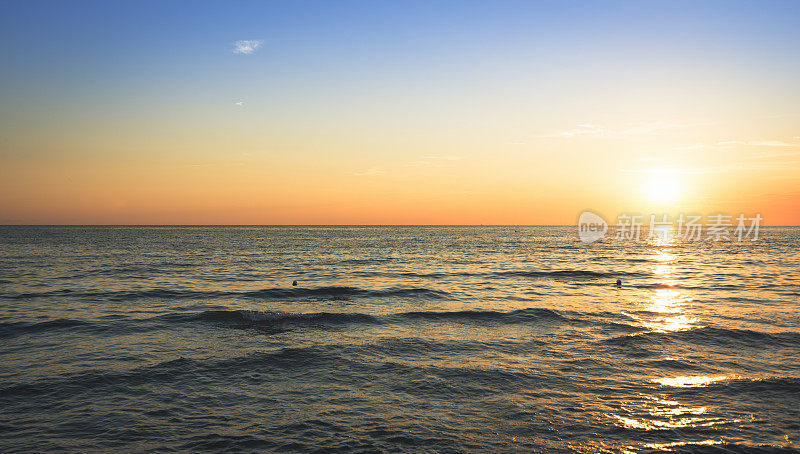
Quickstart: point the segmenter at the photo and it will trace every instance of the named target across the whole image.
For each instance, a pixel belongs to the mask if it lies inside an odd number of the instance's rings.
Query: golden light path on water
[[[655,317],[649,318],[626,312],[622,313],[635,320],[649,330],[657,332],[673,332],[687,330],[696,327],[697,319],[690,314],[692,298],[675,289],[678,283],[675,271],[676,254],[672,250],[678,239],[670,231],[660,230],[650,240],[650,245],[654,248],[649,259],[653,264],[652,272],[656,282],[656,287],[648,302],[640,310],[646,313],[655,314]]]
[[[667,378],[653,379],[654,382],[665,386],[669,386],[681,388],[704,387],[730,378],[736,378],[723,375],[717,376],[679,376],[672,378]]]
[[[635,320],[650,333],[671,333],[699,328],[698,320],[692,313],[693,298],[680,290],[676,267],[678,257],[675,251],[678,239],[670,230],[659,230],[648,240],[653,252],[648,258],[652,264],[652,275],[655,280],[655,284],[649,299],[637,304],[638,308],[632,313],[622,311],[623,314]],[[621,414],[610,414],[616,425],[631,429],[649,431],[677,431],[683,429],[705,427],[739,422],[709,415],[708,406],[689,406],[675,400],[666,399],[662,396],[656,397],[642,394],[636,399],[630,401],[622,409]],[[675,388],[705,387],[733,377],[719,376],[697,376],[653,377],[650,382],[664,387]],[[668,443],[649,443],[638,447],[628,446],[629,450],[644,449],[654,449],[668,451],[690,444],[695,445],[712,445],[721,444],[722,440],[709,440],[688,441],[679,441]],[[671,356],[664,359],[680,359]]]

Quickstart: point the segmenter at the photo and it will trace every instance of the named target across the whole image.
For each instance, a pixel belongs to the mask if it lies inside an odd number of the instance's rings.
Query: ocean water
[[[798,452],[800,438],[800,228],[765,228],[757,242],[603,241],[589,245],[579,242],[574,227],[1,227],[0,232],[0,448],[1,452],[46,451],[93,452],[241,451],[358,452]]]

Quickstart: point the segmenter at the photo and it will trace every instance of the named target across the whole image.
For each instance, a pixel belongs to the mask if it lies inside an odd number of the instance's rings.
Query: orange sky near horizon
[[[192,156],[164,153],[117,153],[112,156],[77,148],[59,155],[21,156],[4,160],[2,222],[8,224],[487,224],[574,225],[579,213],[589,208],[612,222],[619,213],[667,214],[674,218],[678,213],[763,215],[763,225],[800,225],[800,189],[795,158],[797,144],[747,145],[709,145],[702,155],[692,152],[641,153],[639,149],[658,150],[654,143],[665,139],[659,133],[642,138],[572,137],[545,137],[525,143],[498,145],[498,152],[484,151],[482,144],[453,146],[446,154],[400,153],[392,157],[343,159],[336,151],[320,155],[310,146],[285,154],[258,151],[255,146],[223,158],[214,152],[214,143],[197,146],[209,150]],[[761,157],[770,153],[783,160],[763,166]],[[608,151],[618,146],[626,152]]]

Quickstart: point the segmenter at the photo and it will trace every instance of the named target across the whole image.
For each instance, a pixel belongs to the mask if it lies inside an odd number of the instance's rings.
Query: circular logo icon
[[[578,236],[581,241],[588,244],[596,241],[604,237],[608,230],[608,224],[604,219],[595,213],[590,211],[581,212],[578,222]]]

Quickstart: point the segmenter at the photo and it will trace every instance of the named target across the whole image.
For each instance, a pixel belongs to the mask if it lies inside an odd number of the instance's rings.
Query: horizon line
[[[0,224],[0,227],[577,227],[579,224]],[[800,225],[788,225],[777,224],[775,225],[760,225],[761,228],[782,227],[800,227]],[[613,224],[609,224],[609,227],[618,227],[618,225]],[[649,228],[649,226],[643,223],[642,228]]]

